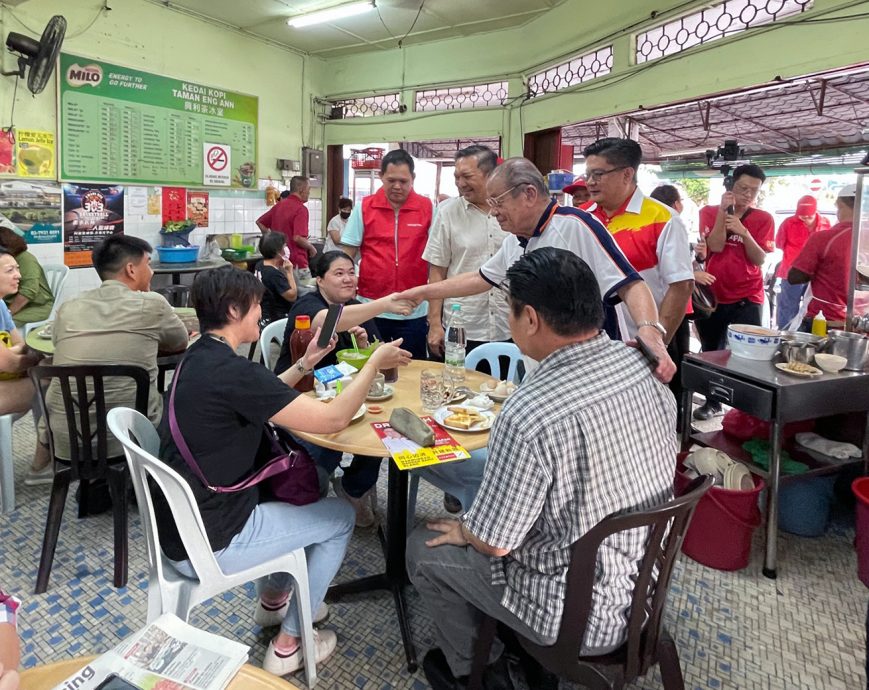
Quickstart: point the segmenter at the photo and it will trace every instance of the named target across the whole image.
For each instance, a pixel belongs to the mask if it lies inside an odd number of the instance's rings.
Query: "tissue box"
[[[314,371],[314,375],[315,379],[325,385],[327,385],[332,382],[341,379],[344,375],[336,366],[331,365],[329,366],[323,367]]]

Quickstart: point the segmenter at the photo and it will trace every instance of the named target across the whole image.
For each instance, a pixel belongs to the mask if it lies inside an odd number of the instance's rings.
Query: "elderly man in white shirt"
[[[457,151],[454,175],[460,197],[448,200],[440,205],[430,231],[428,242],[422,256],[430,264],[429,283],[435,283],[469,271],[476,271],[498,251],[506,235],[488,211],[486,181],[497,164],[497,156],[490,148],[480,145],[473,145]],[[467,352],[484,342],[505,341],[510,338],[507,316],[507,305],[500,291],[494,289],[466,297],[430,300],[428,319],[428,349],[433,355],[444,356],[444,332],[443,313],[449,313],[453,303],[461,304],[467,340]]]

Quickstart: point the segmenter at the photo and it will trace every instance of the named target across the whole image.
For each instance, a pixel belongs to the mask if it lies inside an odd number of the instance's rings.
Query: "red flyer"
[[[463,447],[444,429],[429,416],[424,416],[420,418],[434,431],[435,445],[431,447],[423,447],[395,431],[387,422],[375,422],[370,424],[401,471],[436,464],[469,459],[471,454]]]
[[[182,187],[162,187],[162,221],[164,225],[168,222],[177,221],[182,221],[187,218],[186,189]]]

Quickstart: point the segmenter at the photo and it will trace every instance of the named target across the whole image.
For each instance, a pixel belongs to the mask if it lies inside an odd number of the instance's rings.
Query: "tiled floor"
[[[847,519],[838,519],[819,540],[782,535],[778,580],[765,579],[760,572],[762,541],[756,533],[752,561],[747,569],[734,573],[718,572],[683,557],[676,571],[666,623],[677,641],[687,688],[723,688],[855,690],[866,686],[863,670],[866,591],[856,577],[856,560],[852,546],[853,530]],[[144,544],[137,513],[131,513],[130,586],[117,592],[112,586],[111,520],[109,514],[78,521],[72,503],[67,506],[48,593],[32,596],[48,500],[48,487],[25,488],[22,479],[35,442],[29,417],[16,424],[14,433],[18,508],[9,516],[0,516],[0,586],[24,599],[20,622],[24,667],[73,656],[104,651],[145,623],[146,567]],[[408,675],[391,597],[385,593],[345,599],[334,605],[327,624],[340,634],[337,656],[320,667],[321,688],[420,689],[429,687],[421,673]],[[252,586],[235,590],[197,608],[190,619],[193,624],[251,645],[251,662],[259,663],[269,637],[252,624]],[[356,531],[338,580],[376,572],[383,564],[374,531]],[[432,623],[412,591],[407,592],[413,630],[420,653],[431,645]],[[421,493],[418,516],[438,513],[440,496],[428,487]],[[661,688],[659,676],[655,673],[631,688]],[[385,498],[385,473],[381,473],[381,503]],[[304,685],[301,675],[293,681]]]

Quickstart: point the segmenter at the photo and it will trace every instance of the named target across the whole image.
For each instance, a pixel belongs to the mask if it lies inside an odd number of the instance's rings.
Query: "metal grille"
[[[552,67],[532,75],[529,79],[528,84],[531,98],[565,89],[573,86],[610,73],[612,68],[613,54],[612,46],[607,46],[590,53],[575,57],[569,61]]]
[[[506,81],[417,91],[415,95],[414,111],[438,111],[503,106],[507,100],[508,92],[508,85]]]
[[[400,105],[399,93],[393,93],[360,98],[331,101],[332,109],[330,119],[346,119],[358,117],[370,117],[391,114],[400,112]]]
[[[815,0],[728,0],[713,6],[680,18],[637,35],[635,57],[638,64],[681,52],[694,46],[704,44],[742,32],[748,28],[776,22],[786,17],[802,13],[811,8]]]

